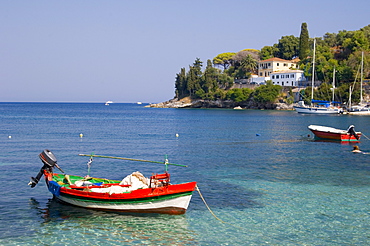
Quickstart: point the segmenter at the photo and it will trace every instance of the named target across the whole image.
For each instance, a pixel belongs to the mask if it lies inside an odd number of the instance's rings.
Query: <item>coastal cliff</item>
[[[243,109],[261,109],[282,110],[293,110],[293,104],[279,103],[268,103],[264,104],[252,102],[237,102],[230,100],[211,100],[197,99],[193,99],[186,97],[181,99],[175,98],[168,101],[162,102],[160,103],[147,105],[146,107],[163,108],[232,108],[239,107]]]

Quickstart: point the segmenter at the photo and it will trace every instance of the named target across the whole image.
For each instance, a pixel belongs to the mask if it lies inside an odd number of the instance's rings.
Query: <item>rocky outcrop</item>
[[[156,104],[151,104],[144,107],[148,107],[163,108],[188,108],[192,107],[192,100],[188,98],[185,98],[180,100],[176,98],[174,98],[174,99]]]
[[[243,109],[264,109],[287,110],[293,110],[293,104],[290,105],[285,103],[268,103],[264,104],[256,103],[252,101],[244,102],[235,102],[231,100],[211,100],[195,99],[191,99],[189,97],[181,99],[175,98],[168,101],[155,104],[150,104],[145,107],[166,108],[231,108],[240,107]]]

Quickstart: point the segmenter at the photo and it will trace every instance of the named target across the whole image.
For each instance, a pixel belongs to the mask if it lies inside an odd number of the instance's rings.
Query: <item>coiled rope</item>
[[[214,217],[215,218],[221,222],[235,227],[241,229],[245,230],[245,228],[240,227],[236,225],[226,222],[217,217],[208,205],[201,192],[200,191],[199,187],[196,184],[196,189],[198,192],[202,200],[209,211]]]

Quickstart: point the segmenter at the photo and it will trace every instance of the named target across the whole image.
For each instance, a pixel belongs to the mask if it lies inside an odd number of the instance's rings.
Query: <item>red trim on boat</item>
[[[174,194],[187,192],[195,190],[196,182],[189,182],[191,183],[178,184],[174,184],[163,187],[151,188],[142,189],[134,190],[128,193],[123,193],[115,194],[92,192],[88,190],[73,189],[69,189],[65,187],[61,187],[60,192],[64,194],[76,196],[83,198],[103,199],[108,201],[111,200],[124,199],[122,200],[129,199],[139,199],[148,198],[166,195],[170,195]],[[91,187],[85,187],[87,189]]]

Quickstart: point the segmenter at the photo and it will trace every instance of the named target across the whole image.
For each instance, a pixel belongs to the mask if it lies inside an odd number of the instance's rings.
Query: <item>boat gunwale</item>
[[[83,187],[72,187],[68,184],[60,185],[53,177],[58,177],[58,179],[62,179],[66,176],[63,174],[53,173],[51,177],[50,174],[46,174],[45,177],[49,176],[49,178],[46,178],[46,183],[49,188],[50,182],[53,181],[54,185],[56,185],[59,190],[60,195],[72,197],[70,198],[75,199],[83,199],[101,201],[139,201],[149,200],[154,198],[158,199],[158,198],[162,199],[166,197],[171,197],[185,196],[191,194],[195,189],[196,185],[196,181],[177,184],[169,184],[164,186],[132,190],[127,192],[119,193],[99,192],[91,191],[89,186]],[[95,178],[90,178],[97,180],[104,180],[108,182],[108,184],[115,184],[119,185],[119,181],[107,179]],[[83,177],[75,175],[70,175],[71,177],[83,179]]]

